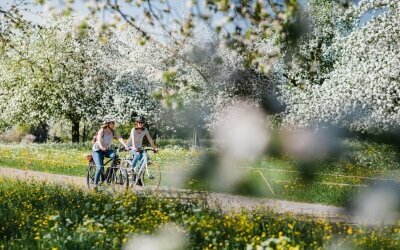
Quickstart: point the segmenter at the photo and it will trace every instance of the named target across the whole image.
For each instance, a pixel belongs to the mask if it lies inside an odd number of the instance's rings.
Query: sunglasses
[[[141,121],[136,122],[139,124],[143,124],[145,122]]]

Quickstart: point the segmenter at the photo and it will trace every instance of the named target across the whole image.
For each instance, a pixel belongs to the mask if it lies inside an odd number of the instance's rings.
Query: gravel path
[[[344,208],[317,204],[312,204],[288,201],[271,199],[255,198],[217,193],[206,193],[202,192],[201,194],[205,196],[210,205],[220,208],[225,211],[244,209],[267,208],[279,213],[291,213],[295,215],[302,215],[328,219],[332,221],[339,221],[352,223],[350,218],[346,213]],[[10,168],[4,167],[0,167],[0,176],[15,178],[27,181],[44,181],[49,183],[78,186],[86,189],[85,177],[70,176],[57,174],[53,174],[35,171]],[[160,194],[172,194],[189,195],[193,193],[193,191],[170,188],[162,188]]]

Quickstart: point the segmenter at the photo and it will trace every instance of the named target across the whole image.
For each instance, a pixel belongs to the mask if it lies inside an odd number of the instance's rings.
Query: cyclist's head
[[[135,122],[137,127],[143,127],[143,126],[145,122],[145,120],[143,116],[138,116],[136,117],[135,118]]]
[[[113,127],[115,123],[115,119],[113,117],[109,116],[105,116],[103,120],[102,125],[103,128],[112,126],[111,128]]]

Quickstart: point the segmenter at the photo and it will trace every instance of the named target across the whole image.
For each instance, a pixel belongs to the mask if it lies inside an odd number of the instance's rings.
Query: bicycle
[[[148,151],[152,151],[156,154],[158,152],[150,148],[145,148],[139,151],[143,153],[143,156],[137,167],[136,167],[134,172],[132,169],[132,158],[124,158],[121,163],[130,173],[129,179],[131,179],[132,187],[135,189],[144,189],[149,191],[154,192],[158,190],[161,182],[161,172],[158,164],[152,161],[149,156]]]
[[[121,164],[121,160],[119,154],[120,150],[123,150],[124,148],[115,147],[115,153],[113,157],[104,163],[104,166],[110,162],[112,164],[104,170],[106,170],[100,177],[99,184],[107,183],[111,185],[115,189],[118,185],[126,189],[129,187],[129,180],[127,171]],[[95,174],[97,168],[94,162],[92,154],[88,155],[87,154],[88,164],[86,183],[87,186],[90,190],[94,185]]]

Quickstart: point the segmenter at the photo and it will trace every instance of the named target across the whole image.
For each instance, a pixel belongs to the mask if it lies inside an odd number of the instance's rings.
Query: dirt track
[[[280,213],[284,213],[288,212],[297,215],[302,215],[311,216],[319,218],[325,218],[334,221],[339,221],[352,223],[350,218],[345,212],[344,208],[337,207],[318,204],[312,204],[288,201],[271,199],[252,198],[241,196],[232,195],[217,193],[203,193],[209,204],[216,206],[226,211],[238,209],[253,209],[262,207]],[[78,186],[86,189],[85,178],[83,177],[71,176],[56,174],[52,174],[28,170],[23,170],[4,167],[0,167],[0,176],[15,178],[27,181],[45,181],[49,183]],[[181,194],[186,193],[190,195],[191,191],[163,187],[160,193],[164,194],[168,193],[172,194],[176,193]]]

